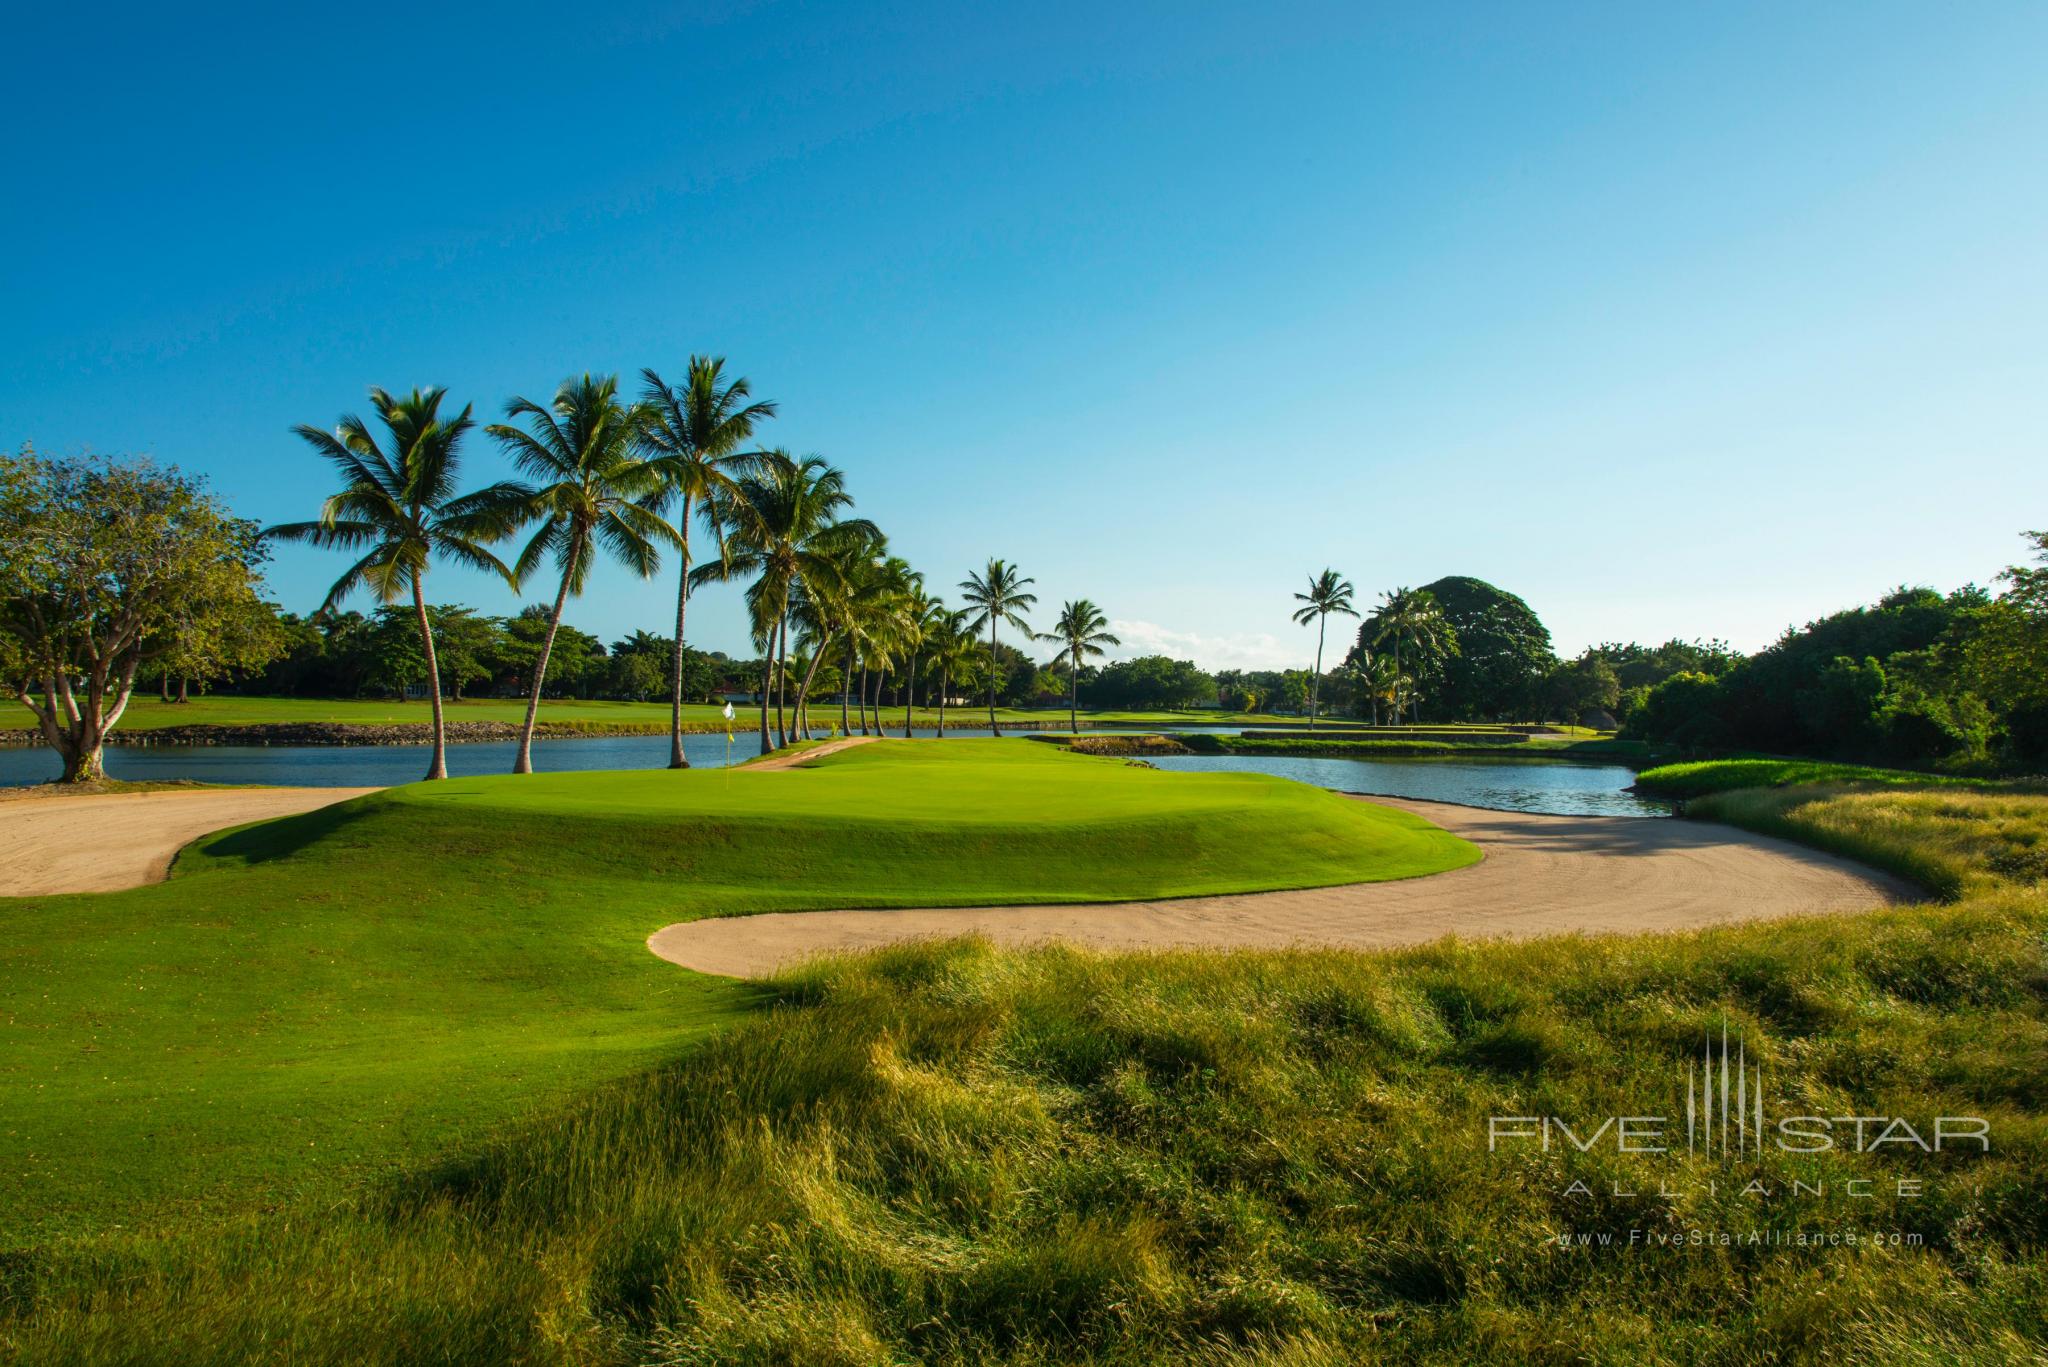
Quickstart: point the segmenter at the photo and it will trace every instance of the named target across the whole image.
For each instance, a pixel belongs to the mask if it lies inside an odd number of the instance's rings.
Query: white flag
[[[729,721],[736,716],[732,705],[729,701],[724,705],[723,712],[723,717]]]

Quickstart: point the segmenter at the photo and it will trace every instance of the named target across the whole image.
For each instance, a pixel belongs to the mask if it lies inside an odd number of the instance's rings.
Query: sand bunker
[[[70,795],[22,794],[0,802],[0,896],[25,896],[120,890],[163,880],[180,848],[209,832],[271,818],[292,815],[340,802],[379,789],[310,787],[233,789]]]
[[[1403,881],[1145,902],[776,913],[670,924],[649,939],[649,948],[664,959],[702,972],[752,978],[822,953],[865,949],[915,939],[977,934],[1008,946],[1056,939],[1097,949],[1334,947],[1375,948],[1422,943],[1451,934],[1475,938],[1684,930],[1796,915],[1862,910],[1915,897],[1909,885],[1843,859],[1718,824],[1679,820],[1531,815],[1401,799],[1373,800],[1410,811],[1481,846],[1485,859],[1465,869]]]

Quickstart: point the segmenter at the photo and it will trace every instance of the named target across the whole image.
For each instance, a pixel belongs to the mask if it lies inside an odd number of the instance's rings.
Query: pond
[[[1150,762],[1165,770],[1267,773],[1339,791],[1437,801],[1502,810],[1561,815],[1667,816],[1669,806],[1623,791],[1635,780],[1634,772],[1626,767],[1531,760],[1373,759],[1190,755],[1149,757]]]
[[[1569,815],[1659,816],[1669,814],[1667,806],[1623,792],[1635,776],[1627,767],[1519,760],[1373,759],[1236,756],[1160,756],[1150,760],[1161,769],[1262,772],[1341,791],[1407,797],[1498,809]],[[182,779],[208,782],[314,786],[382,786],[414,782],[422,776],[430,753],[426,746],[164,746],[108,748],[105,753],[109,776],[134,781]],[[541,772],[655,768],[666,765],[669,742],[666,734],[534,741],[533,764]],[[55,753],[44,747],[0,747],[0,786],[52,781],[60,771]],[[449,745],[448,771],[455,776],[509,773],[516,746],[511,741]],[[685,751],[694,767],[720,768],[728,761],[725,735],[720,733],[685,736]],[[736,764],[759,754],[758,735],[741,730],[729,750]],[[949,729],[948,736],[988,736],[987,729]]]
[[[384,786],[413,782],[423,777],[431,751],[425,745],[337,746],[212,746],[164,745],[141,747],[109,746],[104,753],[109,777],[131,781],[182,779],[216,783],[294,786]],[[532,754],[536,771],[555,772],[666,767],[670,737],[662,734],[535,740]],[[446,760],[451,777],[509,773],[516,750],[515,741],[492,741],[449,745]],[[0,787],[56,780],[62,769],[55,752],[45,747],[0,747]],[[724,767],[728,748],[724,733],[685,735],[685,752],[693,767]],[[730,749],[732,762],[739,763],[759,755],[758,733],[740,729]],[[947,736],[987,736],[989,731],[948,727]]]

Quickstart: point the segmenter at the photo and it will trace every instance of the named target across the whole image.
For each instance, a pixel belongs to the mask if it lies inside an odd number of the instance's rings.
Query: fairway
[[[1474,847],[1419,820],[1262,775],[1173,775],[1012,741],[873,744],[788,771],[647,771],[465,779],[402,788],[206,839],[180,856],[167,883],[120,893],[8,901],[0,927],[4,1108],[0,1119],[0,1227],[12,1243],[45,1229],[153,1222],[183,1209],[212,1217],[468,1149],[524,1115],[667,1058],[759,1001],[753,989],[677,970],[645,952],[646,936],[669,922],[706,916],[825,907],[1108,900],[1313,886],[1428,873],[1476,860]]]

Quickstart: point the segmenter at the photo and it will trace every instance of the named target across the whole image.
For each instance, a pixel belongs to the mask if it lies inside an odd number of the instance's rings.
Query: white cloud
[[[1112,658],[1125,659],[1157,654],[1179,659],[1191,659],[1203,670],[1307,668],[1311,662],[1314,642],[1288,644],[1267,633],[1243,633],[1212,635],[1175,631],[1152,622],[1117,619],[1110,623],[1110,632],[1121,639],[1122,645],[1107,652]]]

